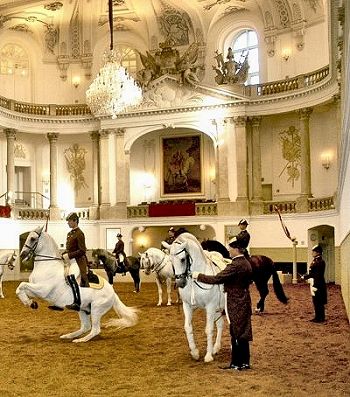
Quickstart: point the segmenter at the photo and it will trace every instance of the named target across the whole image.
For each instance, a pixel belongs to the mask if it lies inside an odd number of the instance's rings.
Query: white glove
[[[316,292],[318,289],[314,287],[311,287],[311,291],[314,292]]]
[[[192,272],[192,277],[193,279],[197,279],[199,274],[201,273],[197,271],[193,271],[195,272]]]
[[[70,264],[70,260],[68,254],[69,253],[64,253],[62,256],[63,261],[68,264]]]

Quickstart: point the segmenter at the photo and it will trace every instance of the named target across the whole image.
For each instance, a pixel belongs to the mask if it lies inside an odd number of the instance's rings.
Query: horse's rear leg
[[[74,339],[73,342],[76,343],[86,342],[90,340],[96,336],[100,334],[101,330],[100,326],[100,322],[102,315],[106,311],[102,312],[101,310],[97,310],[92,307],[91,314],[91,329],[90,333],[83,337],[78,339]]]
[[[218,353],[220,351],[221,347],[221,342],[224,324],[224,318],[222,314],[220,314],[220,317],[216,320],[216,324],[217,334],[215,342],[213,349],[213,353],[214,355]]]
[[[139,271],[138,269],[136,270],[133,269],[129,271],[133,279],[134,283],[135,290],[133,291],[137,293],[140,292],[140,280]]]
[[[199,358],[199,352],[196,346],[193,333],[192,319],[192,315],[193,315],[192,309],[187,303],[183,302],[183,307],[185,320],[184,327],[191,355],[193,359],[198,360]]]
[[[168,299],[167,304],[168,306],[172,305],[171,290],[171,285],[172,281],[171,278],[167,278],[166,280],[167,294]]]
[[[81,323],[81,326],[79,330],[66,334],[60,336],[61,339],[73,339],[89,331],[91,328],[90,316],[85,313],[86,312],[80,311],[79,314],[80,319]],[[74,342],[76,341],[75,339]]]
[[[257,304],[256,313],[260,313],[264,312],[264,308],[265,300],[267,296],[269,293],[268,284],[266,280],[266,283],[260,284],[256,284],[257,289],[260,295],[260,299]]]
[[[157,285],[158,293],[158,301],[157,306],[161,306],[162,304],[162,286],[160,281],[156,275],[156,280],[155,280]]]

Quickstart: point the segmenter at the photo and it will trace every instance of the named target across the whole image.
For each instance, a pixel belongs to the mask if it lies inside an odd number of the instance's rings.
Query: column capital
[[[12,128],[6,128],[5,127],[4,132],[6,136],[6,138],[11,139],[17,138],[16,137],[17,130]]]
[[[55,142],[57,142],[59,135],[59,133],[47,133],[47,137],[50,143]]]
[[[110,134],[115,130],[109,129],[102,129],[104,130],[100,130],[99,133],[100,139],[108,139]]]
[[[302,120],[310,119],[309,118],[310,116],[313,111],[313,108],[309,108],[310,107],[306,108],[303,108],[298,111],[299,115],[299,119]]]
[[[126,129],[124,128],[117,128],[115,131],[115,135],[119,137],[123,137],[125,135]]]
[[[259,127],[261,123],[262,117],[263,116],[254,116],[249,118],[251,123],[253,127]]]
[[[101,138],[100,137],[99,131],[93,131],[89,134],[92,141],[97,141]]]
[[[235,116],[237,117],[233,117],[233,121],[235,125],[235,126],[239,127],[243,127],[245,126],[247,121],[247,117],[245,116]]]

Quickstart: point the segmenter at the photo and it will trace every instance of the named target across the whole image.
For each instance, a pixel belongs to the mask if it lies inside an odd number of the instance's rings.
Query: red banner
[[[149,217],[182,216],[195,216],[195,202],[190,202],[188,203],[158,203],[149,205]]]
[[[9,206],[0,206],[0,217],[2,217],[9,218],[11,215],[11,207]]]

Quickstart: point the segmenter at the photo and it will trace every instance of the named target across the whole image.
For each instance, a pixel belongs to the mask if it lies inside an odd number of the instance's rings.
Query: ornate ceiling
[[[114,30],[129,33],[145,41],[149,48],[157,46],[154,41],[162,42],[170,37],[176,40],[177,45],[185,44],[200,39],[205,42],[215,26],[232,18],[239,18],[246,19],[245,15],[253,13],[256,19],[264,28],[266,37],[288,30],[299,31],[323,18],[326,0],[113,0],[114,6]],[[93,47],[95,42],[108,33],[107,0],[59,0],[55,1],[27,0],[0,0],[0,35],[6,31],[11,30],[22,32],[29,34],[39,42],[45,40],[48,51],[57,55],[61,51],[57,47],[62,42],[66,43],[70,40],[79,39],[82,45]],[[85,52],[91,52],[87,47]]]

